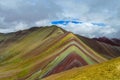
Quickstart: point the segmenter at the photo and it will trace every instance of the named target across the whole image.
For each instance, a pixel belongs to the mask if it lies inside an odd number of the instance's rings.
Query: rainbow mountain
[[[120,47],[115,45],[113,45],[103,42],[93,39],[92,39],[77,35],[71,32],[66,31],[59,27],[55,26],[48,26],[46,27],[34,27],[26,30],[10,33],[5,34],[1,33],[0,36],[0,80],[40,80],[49,76],[62,72],[71,70],[74,68],[78,67],[80,68],[84,66],[90,66],[94,65],[101,64],[104,62],[106,62],[114,58],[116,58],[120,56]],[[54,77],[53,77],[48,80],[54,80],[54,79]],[[58,80],[62,80],[67,80],[67,79],[62,79],[62,78]],[[57,80],[59,79],[55,79],[56,80]],[[69,80],[70,80],[69,78],[68,79]]]

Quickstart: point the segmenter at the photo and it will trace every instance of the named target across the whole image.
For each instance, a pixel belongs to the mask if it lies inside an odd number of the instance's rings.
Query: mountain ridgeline
[[[75,34],[71,32],[66,31],[63,29],[59,27],[55,26],[51,26],[47,27],[34,27],[30,29],[25,30],[11,33],[4,34],[0,33],[0,80],[40,80],[44,78],[48,77],[48,80],[70,80],[69,78],[67,79],[61,79],[63,78],[58,79],[54,79],[51,75],[66,71],[72,70],[73,68],[78,67],[97,65],[98,63],[102,63],[114,58],[116,58],[120,56],[120,46],[115,41],[115,45],[110,45],[112,44],[102,41],[97,40],[99,39],[91,39],[81,36]],[[80,79],[75,79],[78,80]]]

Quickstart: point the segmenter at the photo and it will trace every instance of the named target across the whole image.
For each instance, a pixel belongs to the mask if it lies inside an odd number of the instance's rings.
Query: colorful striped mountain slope
[[[91,65],[104,62],[109,60],[110,59],[120,56],[120,47],[116,46],[114,46],[104,43],[91,39],[80,36],[78,36],[70,32],[68,32],[58,27],[54,26],[49,26],[51,27],[43,27],[37,28],[37,27],[26,30],[15,32],[14,33],[2,34],[0,36],[0,80],[36,80],[44,78],[53,74],[54,74],[71,69],[75,67],[79,67],[87,65]]]

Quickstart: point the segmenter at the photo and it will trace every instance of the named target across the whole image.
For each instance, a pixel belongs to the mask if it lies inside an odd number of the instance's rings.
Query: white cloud
[[[81,34],[87,36],[100,36],[104,35],[109,37],[119,37],[120,39],[119,33],[120,35],[120,22],[119,24],[120,18],[120,4],[119,6],[120,0],[114,1],[116,0],[0,0],[0,17],[2,17],[0,20],[0,29],[2,29],[1,33],[2,32],[9,32],[12,30],[19,30],[28,28],[34,26],[45,26],[50,25],[50,21],[53,20],[67,19],[72,18],[76,18],[82,21],[87,23],[75,25],[75,24],[70,23],[66,28],[64,25],[65,29],[70,30],[81,35]],[[90,23],[88,22],[102,22],[108,25],[110,26],[102,27],[101,27],[93,25]],[[5,19],[2,19],[3,18]],[[17,27],[18,26],[20,27]],[[3,30],[4,29],[6,30]]]
[[[66,0],[61,0],[57,2],[56,3],[60,6],[61,6],[63,10],[62,15],[63,13],[62,17],[64,17],[69,18],[69,17],[82,19],[86,19],[84,15],[89,12],[89,6],[86,4],[77,0],[68,0],[70,1]]]
[[[108,26],[104,26],[103,28],[103,26],[93,25],[93,24],[89,22],[85,22],[81,24],[79,24],[69,23],[69,24],[65,26],[66,25],[57,25],[60,26],[65,29],[67,30],[75,33],[81,35],[93,38],[94,37],[101,37],[106,36],[113,37],[111,35],[116,33],[118,31],[112,27]]]
[[[0,0],[0,5],[2,8],[9,9],[17,9],[20,5],[22,0],[6,0],[8,1],[4,0]]]
[[[49,20],[41,20],[34,23],[36,24],[34,25],[39,26],[50,26],[51,25]]]
[[[20,23],[16,23],[14,30],[14,31],[23,30],[28,28],[28,25],[22,22],[18,22]]]
[[[0,33],[4,33],[13,32],[13,29],[0,29]]]

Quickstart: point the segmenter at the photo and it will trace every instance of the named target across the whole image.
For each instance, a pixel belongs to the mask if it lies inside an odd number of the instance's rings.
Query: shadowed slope
[[[115,39],[117,38],[110,39],[105,37],[101,37],[99,38],[92,38],[95,40],[109,44],[115,46],[120,46],[120,39]]]
[[[79,38],[80,39],[87,45],[92,49],[97,52],[99,53],[103,56],[109,59],[115,58],[119,56],[120,56],[120,47],[118,46],[113,46],[109,44],[101,42],[91,39],[80,36],[78,36]]]

